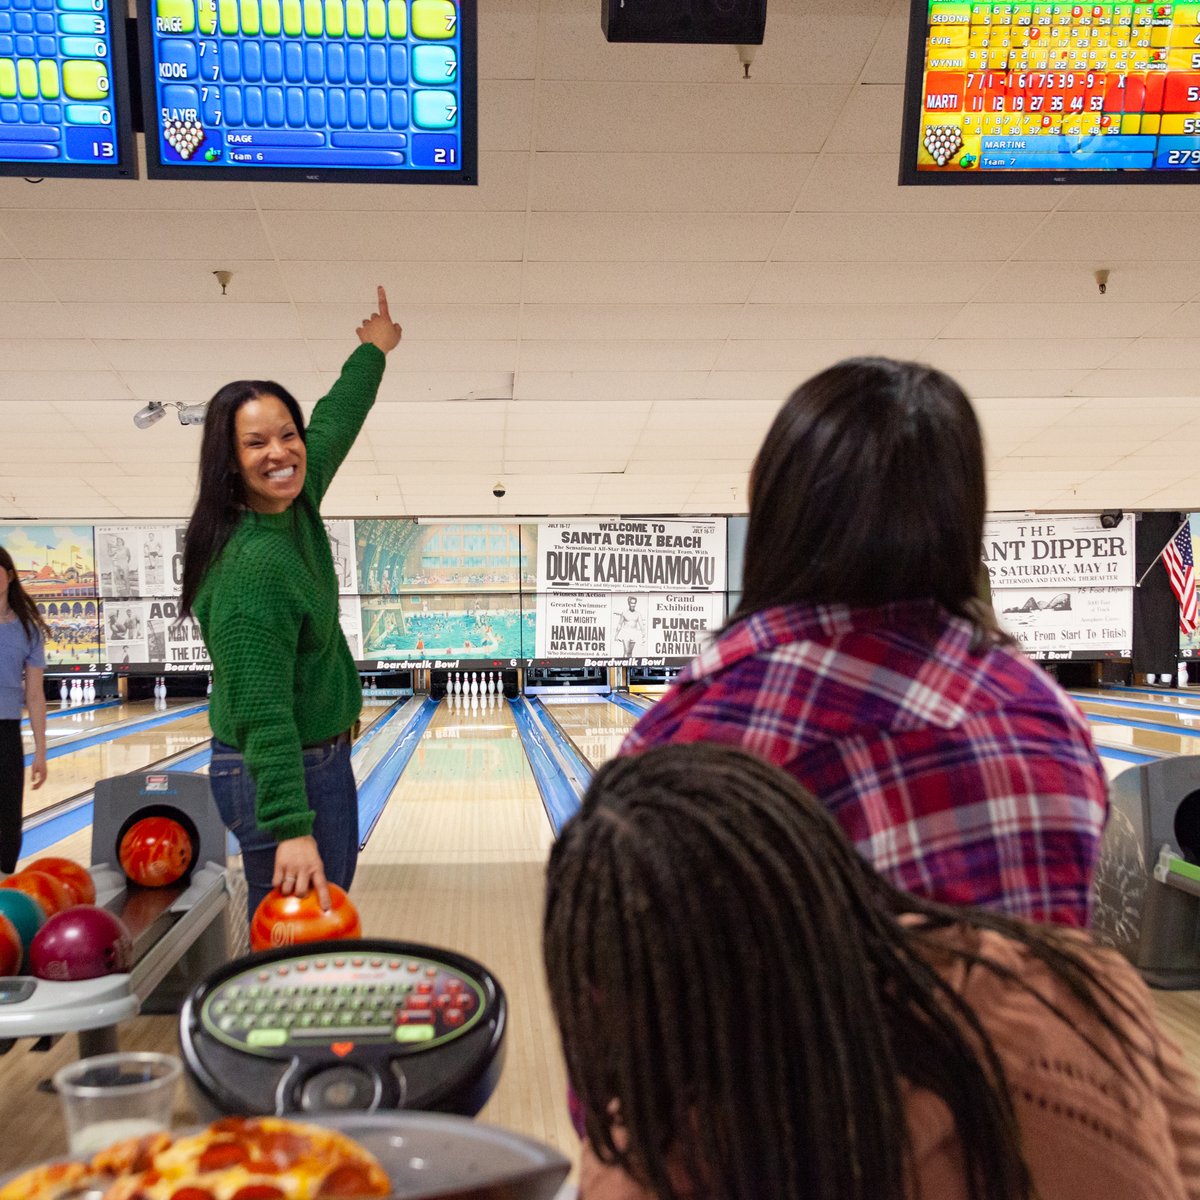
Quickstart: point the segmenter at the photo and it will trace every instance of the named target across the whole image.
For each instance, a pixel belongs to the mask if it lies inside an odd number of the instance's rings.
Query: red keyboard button
[[[461,1009],[457,1008],[448,1008],[443,1015],[443,1019],[446,1026],[452,1028],[460,1026],[464,1023],[465,1017]]]
[[[423,1010],[427,1011],[432,1009],[432,999],[427,996],[412,995],[408,997],[406,1004],[406,1008],[411,1011],[419,1011]]]
[[[435,967],[428,967],[425,972],[426,976],[431,979],[436,978],[438,974],[438,969]]]
[[[417,973],[420,969],[420,964],[417,962],[409,962],[407,965],[407,970],[411,973]]]
[[[418,1012],[398,1011],[395,1018],[395,1022],[397,1026],[413,1025],[432,1024],[434,1019],[432,1012]]]
[[[435,1003],[438,1008],[443,1009],[457,1005],[458,1002],[457,997],[444,993],[436,997]]]
[[[465,986],[461,980],[454,978],[450,978],[446,983],[446,988],[448,992],[455,993],[462,991]]]
[[[416,985],[416,990],[418,994],[427,995],[432,993],[433,989],[433,984],[428,982],[422,982]]]

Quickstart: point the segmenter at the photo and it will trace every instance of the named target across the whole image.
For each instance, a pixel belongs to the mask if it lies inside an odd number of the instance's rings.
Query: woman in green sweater
[[[351,732],[362,704],[360,680],[338,620],[338,581],[318,507],[375,401],[388,353],[402,338],[380,287],[377,310],[356,330],[361,344],[348,358],[334,387],[316,406],[307,430],[297,401],[278,383],[244,380],[226,385],[210,401],[201,449],[199,493],[185,543],[181,611],[198,619],[215,669],[210,718],[214,736],[210,777],[213,796],[224,821],[239,842],[248,886],[248,916],[272,887],[301,896],[314,889],[323,908],[329,909],[328,881],[348,890],[354,876],[358,846],[357,797],[350,761]]]

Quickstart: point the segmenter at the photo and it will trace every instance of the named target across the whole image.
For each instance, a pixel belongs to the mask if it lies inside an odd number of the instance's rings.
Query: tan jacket
[[[1150,993],[1134,970],[1117,953],[1096,948],[1084,934],[1072,934],[1136,1017],[1116,1022],[1135,1044],[1160,1055],[1161,1069],[1146,1063],[1147,1082],[1122,1083],[1105,1061],[1024,989],[950,957],[934,964],[980,1015],[1003,1064],[1021,1129],[1024,1156],[1034,1180],[1036,1200],[1200,1200],[1200,1092],[1178,1049],[1157,1027]],[[964,1200],[968,1196],[954,1121],[942,1101],[928,1092],[909,1089],[909,1111],[918,1180],[910,1195],[921,1200]],[[1122,1061],[1111,1037],[1083,1011],[1064,986],[1020,944],[994,934],[960,927],[941,936],[1000,962],[1062,1009],[1118,1062]],[[584,1144],[579,1200],[650,1200],[650,1194],[617,1169],[601,1164]]]

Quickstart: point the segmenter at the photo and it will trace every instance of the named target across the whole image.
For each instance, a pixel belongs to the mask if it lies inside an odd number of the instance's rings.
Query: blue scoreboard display
[[[124,4],[118,4],[114,19],[113,0],[0,0],[0,175],[136,177],[126,72]]]
[[[219,178],[464,183],[476,183],[475,0],[142,0],[149,8],[140,19],[148,174],[160,178]],[[2,4],[47,0],[0,0]]]

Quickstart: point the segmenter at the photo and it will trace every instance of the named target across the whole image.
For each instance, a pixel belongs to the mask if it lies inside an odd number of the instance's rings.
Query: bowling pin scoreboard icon
[[[157,99],[147,116],[147,129],[159,132],[149,139],[149,174],[174,178],[238,171],[246,178],[364,178],[397,181],[420,172],[420,181],[474,182],[475,0],[146,0],[153,18],[142,22],[143,94]]]

